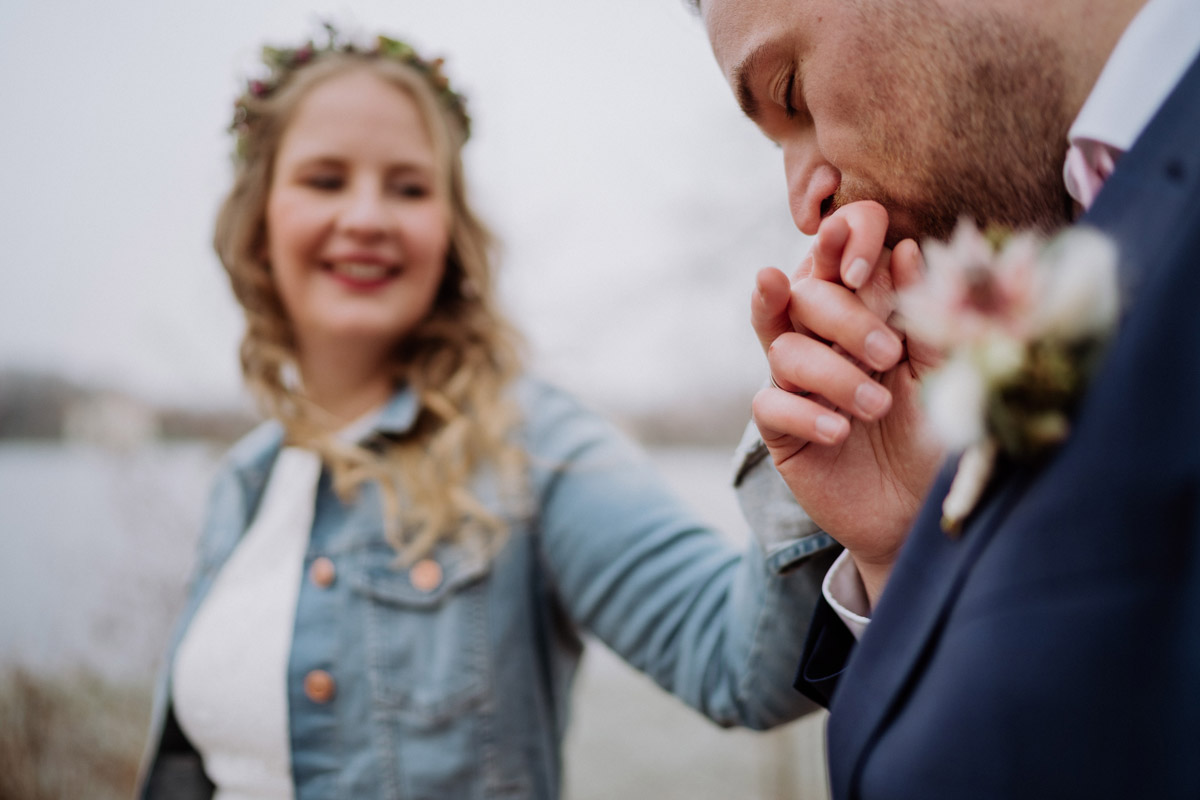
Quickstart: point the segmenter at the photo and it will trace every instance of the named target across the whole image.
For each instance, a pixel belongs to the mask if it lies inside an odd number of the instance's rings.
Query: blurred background
[[[256,420],[235,363],[241,320],[209,244],[213,216],[231,175],[227,121],[263,43],[293,44],[318,32],[322,18],[354,32],[386,31],[448,60],[447,73],[468,99],[475,133],[465,153],[471,194],[503,244],[501,288],[505,306],[528,337],[533,368],[614,418],[649,446],[673,484],[735,540],[746,536],[729,484],[730,457],[765,369],[748,320],[748,300],[757,268],[794,266],[808,246],[789,221],[779,154],[739,113],[711,56],[701,23],[682,0],[612,0],[600,4],[550,0],[350,0],[338,3],[250,0],[163,3],[150,0],[0,0],[0,171],[8,188],[0,196],[0,493],[0,529],[7,557],[0,562],[0,798],[126,797],[143,741],[151,676],[181,596],[208,482],[222,449]],[[822,719],[812,718],[768,735],[718,730],[595,645],[585,661],[568,748],[567,798],[823,798]]]

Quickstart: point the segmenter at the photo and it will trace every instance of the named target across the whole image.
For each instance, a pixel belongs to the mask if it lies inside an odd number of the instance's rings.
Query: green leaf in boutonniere
[[[944,364],[924,379],[924,396],[929,420],[949,451],[962,453],[955,478],[943,504],[943,529],[956,534],[984,491],[998,455],[1026,464],[1046,456],[1069,435],[1072,416],[1116,322],[1119,303],[1116,275],[1117,252],[1111,241],[1094,230],[1074,227],[1048,241],[1033,234],[982,233],[970,223],[960,223],[949,243],[927,242],[924,248],[927,271],[923,282],[900,293],[898,306],[907,335],[938,347],[946,354]]]

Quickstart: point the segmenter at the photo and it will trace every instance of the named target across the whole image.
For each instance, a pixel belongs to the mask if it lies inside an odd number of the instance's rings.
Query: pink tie
[[[1067,153],[1064,170],[1064,179],[1068,192],[1085,210],[1089,208],[1105,182],[1112,173],[1115,167],[1116,158],[1120,155],[1120,151],[1094,139],[1079,138],[1071,145]]]

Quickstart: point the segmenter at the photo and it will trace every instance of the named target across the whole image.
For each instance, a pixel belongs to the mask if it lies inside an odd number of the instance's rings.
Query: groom
[[[833,265],[791,285],[777,271],[761,273],[753,313],[777,386],[756,397],[755,415],[778,469],[812,517],[847,548],[827,577],[797,686],[831,708],[828,747],[834,798],[1200,798],[1200,224],[1200,7],[1195,0],[698,0],[714,53],[744,112],[781,148],[793,217],[801,231],[818,236],[816,251],[846,248]],[[921,426],[917,381],[928,360],[917,342],[901,342],[877,304],[864,301],[870,270],[897,278],[920,260],[911,238],[945,237],[962,214],[978,222],[1051,230],[1075,220],[1107,233],[1119,246],[1126,315],[1061,448],[1041,467],[1002,466],[956,539],[941,533],[939,517],[953,463],[935,475],[939,454]],[[880,232],[856,240],[839,217]]]

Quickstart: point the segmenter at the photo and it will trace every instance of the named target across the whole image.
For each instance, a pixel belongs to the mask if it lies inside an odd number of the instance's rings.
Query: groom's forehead
[[[704,23],[713,53],[727,81],[736,87],[740,76],[754,75],[757,70],[775,70],[784,62],[800,62],[821,52],[820,59],[833,59],[844,42],[866,36],[858,31],[858,26],[868,27],[871,15],[863,10],[877,3],[906,2],[911,0],[700,0]]]
[[[727,66],[732,61],[745,59],[746,55],[767,41],[780,38],[790,38],[800,34],[802,28],[797,17],[800,10],[786,0],[700,0],[703,18],[708,36],[718,61]]]
[[[926,0],[698,0],[698,6],[711,43],[719,59],[736,43],[745,46],[748,40],[763,41],[769,39],[811,40],[829,34],[841,35],[858,26],[869,27],[873,8],[881,8],[896,2],[922,2]]]

